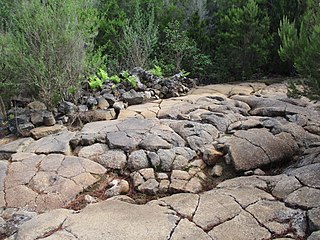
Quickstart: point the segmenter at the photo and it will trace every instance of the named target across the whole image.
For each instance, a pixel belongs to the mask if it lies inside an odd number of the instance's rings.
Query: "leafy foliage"
[[[157,43],[158,39],[158,28],[155,22],[154,10],[151,6],[148,12],[143,12],[141,7],[138,2],[135,7],[135,12],[133,17],[131,20],[127,20],[125,25],[123,29],[123,38],[120,44],[123,50],[127,54],[123,60],[125,63],[126,68],[141,67],[146,67],[151,62],[150,58],[154,48]]]
[[[135,88],[137,85],[137,80],[134,76],[130,75],[130,74],[127,70],[122,72],[121,71],[120,75],[123,79],[131,85],[131,87]]]
[[[280,57],[284,60],[289,60],[293,62],[296,70],[303,76],[309,79],[307,82],[308,88],[306,93],[316,98],[316,95],[320,95],[320,64],[319,60],[320,52],[320,12],[319,3],[309,0],[307,2],[307,9],[302,18],[301,23],[299,28],[296,29],[295,22],[289,22],[288,18],[285,17],[281,23],[279,31],[279,35],[281,39],[281,46],[279,50]]]
[[[51,106],[63,98],[76,98],[80,82],[87,79],[91,88],[100,89],[105,81],[127,84],[135,88],[137,82],[135,78],[124,71],[136,67],[151,68],[152,73],[159,76],[180,73],[184,69],[189,72],[191,77],[197,77],[203,82],[221,82],[248,79],[255,75],[272,73],[281,74],[292,74],[296,72],[309,79],[307,83],[312,94],[319,93],[319,10],[318,1],[304,0],[176,0],[1,0],[0,4],[0,95],[5,99],[18,94],[38,97]],[[104,75],[108,72],[113,76]],[[102,72],[96,69],[107,70]]]
[[[150,72],[151,73],[156,76],[158,77],[162,77],[163,75],[163,74],[162,70],[160,66],[155,65],[154,68],[151,69]]]
[[[98,75],[94,75],[90,76],[88,83],[89,83],[89,87],[94,90],[99,89],[102,87],[103,83],[109,79],[107,72],[100,68],[97,74]]]
[[[182,29],[180,24],[177,20],[169,23],[167,28],[164,29],[165,36],[165,40],[161,45],[162,53],[160,57],[161,61],[160,62],[161,66],[165,73],[169,75],[171,74],[180,72],[182,68],[185,68],[195,70],[194,67],[198,64],[200,65],[199,69],[203,66],[211,63],[209,59],[201,53],[196,44],[194,40],[189,37],[187,31]],[[195,61],[198,57],[198,59],[206,59],[203,61]]]
[[[22,0],[18,2],[14,2],[11,13],[11,20],[7,26],[7,31],[0,36],[1,58],[0,62],[3,67],[1,70],[1,76],[10,79],[10,84],[15,85],[15,90],[19,93],[24,93],[27,88],[30,92],[36,94],[51,107],[58,101],[63,98],[67,98],[69,93],[67,89],[71,86],[77,87],[86,69],[86,53],[93,48],[93,39],[96,33],[97,12],[94,8],[92,0],[49,0],[44,3],[37,0]]]
[[[255,73],[259,72],[262,66],[267,63],[270,44],[272,39],[268,31],[270,20],[266,13],[259,8],[255,0],[250,0],[242,7],[233,7],[227,10],[226,14],[218,13],[219,19],[217,36],[219,44],[216,51],[216,64],[218,79],[230,80],[237,79],[235,80],[250,78]]]

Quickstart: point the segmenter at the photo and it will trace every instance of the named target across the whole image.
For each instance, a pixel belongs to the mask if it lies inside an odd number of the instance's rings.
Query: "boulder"
[[[34,101],[30,103],[27,106],[29,109],[34,110],[40,111],[47,110],[47,108],[45,104],[39,101]]]
[[[98,109],[102,109],[104,110],[108,109],[110,105],[109,103],[104,97],[100,96],[101,97],[97,97],[97,107]]]
[[[128,161],[128,165],[130,169],[134,171],[137,170],[150,167],[149,166],[149,162],[147,156],[147,155],[144,150],[136,150],[138,151],[133,151],[129,156]]]
[[[231,137],[223,140],[228,149],[227,151],[236,170],[240,170],[244,171],[257,168],[261,166],[275,162],[287,161],[297,154],[297,150],[298,148],[294,140],[290,134],[284,134],[286,139],[284,139],[284,136],[275,136],[266,129],[250,129],[246,131],[242,130],[238,131]]]
[[[129,106],[132,105],[140,104],[142,103],[144,98],[143,93],[137,92],[133,89],[132,89],[128,92],[126,92],[122,94],[122,97],[123,101],[127,102]]]
[[[56,125],[52,126],[44,126],[35,128],[30,131],[31,136],[35,139],[37,140],[41,138],[45,137],[49,135],[58,133],[67,130],[67,128],[62,125]]]
[[[62,101],[58,107],[58,111],[63,114],[68,115],[73,114],[78,111],[78,109],[76,105],[72,103],[67,101],[63,101],[63,103]]]
[[[103,166],[109,169],[118,170],[124,170],[127,164],[127,159],[126,155],[123,151],[119,150],[108,150],[103,154],[98,157],[97,158],[97,162],[101,164]]]

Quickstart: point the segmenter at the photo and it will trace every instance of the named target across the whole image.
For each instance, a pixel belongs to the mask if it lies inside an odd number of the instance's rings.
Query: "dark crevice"
[[[176,223],[175,227],[171,230],[168,240],[172,240],[171,239],[175,231],[181,220],[181,217]]]
[[[66,217],[61,224],[59,224],[56,228],[49,230],[51,231],[46,232],[42,235],[36,238],[36,240],[41,239],[43,239],[50,236],[59,231],[63,230],[63,225],[67,219],[67,217]]]
[[[197,204],[195,209],[193,213],[191,218],[193,223],[193,219],[199,207],[200,203],[200,196],[201,195],[197,194],[198,199],[197,200]]]
[[[66,228],[64,229],[62,229],[69,233],[77,239],[81,239],[70,230]]]

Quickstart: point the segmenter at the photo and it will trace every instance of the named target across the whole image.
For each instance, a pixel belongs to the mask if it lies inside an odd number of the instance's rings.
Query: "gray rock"
[[[98,175],[106,173],[106,169],[100,165],[92,161],[86,159],[75,157],[69,157],[59,154],[41,155],[20,153],[12,156],[13,163],[8,167],[8,174],[5,181],[5,190],[7,207],[11,207],[24,208],[28,210],[40,212],[47,210],[58,208],[63,206],[73,199],[86,188],[99,181]]]
[[[139,150],[132,152],[129,156],[128,161],[128,165],[131,170],[137,170],[150,167],[149,166],[149,162],[146,154],[144,150]]]
[[[320,238],[320,231],[315,231],[317,232],[313,232],[307,239],[308,240],[319,240]]]
[[[41,138],[45,137],[52,134],[56,134],[63,131],[65,131],[68,129],[65,126],[61,125],[56,125],[52,126],[47,126],[37,127],[31,130],[30,133],[33,138],[37,140]]]
[[[119,150],[109,150],[104,153],[97,158],[97,162],[101,164],[103,166],[110,169],[119,170],[124,170],[127,164],[127,157],[125,153],[123,151]]]
[[[113,94],[108,93],[104,93],[106,94],[103,94],[103,96],[108,102],[111,107],[113,106],[116,101],[116,100]]]
[[[240,240],[247,240],[264,239],[268,239],[271,237],[271,233],[265,228],[259,225],[259,224],[250,214],[245,211],[241,211],[241,213],[236,216],[229,221],[227,221],[213,228],[208,234],[214,239],[220,239],[231,240],[235,239]]]
[[[86,104],[88,107],[90,109],[97,105],[98,103],[97,99],[94,97],[93,96],[89,96],[86,102]]]
[[[25,152],[27,152],[41,154],[60,153],[66,155],[70,155],[71,153],[71,149],[69,143],[69,142],[75,135],[75,133],[67,131],[64,131],[59,133],[45,137],[42,138],[32,143],[26,148]]]
[[[193,223],[186,219],[182,219],[177,226],[171,238],[173,240],[179,240],[183,239],[188,240],[195,240],[193,239],[202,240],[211,240],[213,239],[206,234],[202,229],[198,227]]]
[[[159,187],[159,193],[167,193],[169,188],[170,182],[169,180],[160,180]]]
[[[43,235],[53,229],[58,229],[57,232],[66,230],[74,235],[79,239],[93,239],[100,240],[123,239],[148,239],[152,240],[161,239],[168,239],[178,220],[178,218],[165,208],[153,205],[148,206],[142,205],[135,205],[120,201],[108,200],[100,203],[94,204],[88,206],[77,214],[68,214],[73,212],[66,210],[58,215],[56,214],[46,213],[35,218],[33,218],[29,224],[22,227],[17,236],[17,240],[31,240]],[[48,224],[47,218],[50,218],[55,215],[55,220],[51,222],[50,227],[45,228]],[[62,229],[56,228],[62,224]],[[54,221],[56,224],[52,224]]]
[[[189,148],[185,147],[177,147],[173,148],[173,149],[178,157],[180,155],[184,157],[188,160],[188,161],[193,160],[197,155],[195,151]]]
[[[155,179],[155,173],[153,168],[145,168],[140,170],[139,171],[139,172],[144,179],[147,180],[151,179]]]
[[[267,164],[274,162],[283,161],[291,159],[296,153],[297,148],[291,136],[286,136],[292,140],[290,141],[286,141],[279,137],[273,136],[268,130],[264,129],[250,129],[246,131],[241,130],[236,132],[233,137],[225,140],[228,147],[232,162],[236,170],[247,170],[254,169]]]
[[[202,184],[203,180],[197,177],[194,177],[190,179],[185,186],[184,189],[185,192],[196,193],[202,192],[203,190],[203,186]]]
[[[290,170],[285,173],[289,174],[291,176],[295,176],[302,184],[307,186],[316,188],[320,188],[320,163],[315,163],[317,164],[312,164],[302,167],[295,169]]]
[[[19,133],[22,137],[27,137],[31,136],[31,135],[30,131],[36,127],[30,122],[28,122],[26,123],[19,124],[17,128]]]
[[[186,171],[177,170],[173,170],[171,176],[171,180],[177,179],[182,180],[189,180],[191,178],[190,174]]]
[[[161,124],[162,125],[157,125],[152,128],[150,132],[150,133],[158,136],[172,145],[172,146],[177,147],[184,147],[186,144],[185,140],[182,138],[175,132],[169,127],[165,125]]]
[[[122,99],[126,102],[127,102],[129,106],[132,105],[141,104],[143,101],[143,97],[144,99],[143,93],[137,92],[133,89],[132,89],[128,92],[126,92],[122,94]]]
[[[118,101],[116,102],[112,105],[115,110],[118,111],[125,109],[125,106],[123,102],[122,101]]]
[[[159,204],[164,203],[163,202],[180,215],[185,218],[191,219],[195,213],[196,210],[198,205],[199,197],[199,196],[195,194],[185,193],[179,193],[181,194],[177,194],[159,199],[159,200],[148,203],[151,204]]]
[[[268,200],[273,201],[275,200],[273,196],[266,192],[260,189],[252,187],[253,186],[243,186],[239,187],[228,187],[215,190],[212,190],[220,194],[229,196],[233,197],[238,204],[243,208],[247,208],[249,206],[262,200]],[[247,177],[251,179],[253,178],[251,177]]]
[[[145,180],[139,172],[134,172],[130,174],[130,175],[132,179],[134,188],[136,188],[145,182]]]
[[[285,198],[285,203],[289,205],[290,206],[304,208],[308,208],[307,209],[316,207],[320,207],[320,201],[319,203],[320,195],[320,190],[318,189],[311,188],[307,187],[303,187],[288,195],[286,199]]]
[[[89,110],[87,106],[85,105],[79,105],[78,107],[78,111],[81,112],[85,112]]]
[[[34,111],[36,112],[32,112],[30,116],[30,120],[32,124],[33,124],[37,127],[43,125],[43,113],[39,111]]]
[[[236,203],[232,197],[220,194],[214,191],[209,191],[211,192],[206,192],[200,196],[200,200],[197,211],[194,216],[193,221],[204,230],[209,230],[209,229],[237,216],[242,210],[240,206]],[[211,233],[208,234],[212,235]]]
[[[219,132],[215,127],[210,124],[203,124],[194,122],[184,121],[175,121],[170,124],[171,128],[176,132],[184,139],[185,139],[191,148],[196,151],[201,151],[202,153],[205,149],[206,144],[212,144],[212,142],[218,138],[219,134]]]
[[[76,105],[70,102],[66,101],[65,101],[61,103],[60,104],[58,108],[58,111],[63,114],[67,115],[74,114],[78,109]]]
[[[183,170],[187,168],[188,166],[188,162],[189,162],[187,158],[181,155],[177,155],[174,160],[172,165],[172,169],[179,170]]]
[[[56,121],[52,113],[50,112],[46,112],[44,113],[43,114],[43,122],[45,126],[52,126],[56,124]]]
[[[294,177],[292,176],[288,176],[284,175],[284,177],[279,181],[276,184],[272,191],[272,194],[278,198],[280,199],[284,199],[290,194],[301,187],[303,187],[302,186],[298,180]]]
[[[156,151],[160,149],[169,149],[172,147],[168,142],[164,140],[160,137],[156,135],[152,134],[149,134],[144,137],[144,139],[140,142],[139,146],[144,149],[150,151]]]
[[[258,175],[262,176],[266,174],[264,171],[258,168],[256,169],[252,172],[256,175]]]
[[[148,152],[147,154],[148,158],[151,163],[152,166],[156,169],[160,166],[161,160],[160,162],[160,158],[156,153],[152,152]]]
[[[35,141],[31,138],[22,138],[3,145],[0,145],[0,158],[3,159],[8,159],[10,158],[12,154],[22,152],[24,152],[28,146],[34,142]]]
[[[80,157],[86,158],[92,160],[98,160],[96,159],[108,150],[108,146],[104,144],[98,143],[88,146],[82,147],[79,152],[78,155]]]
[[[175,179],[171,179],[171,184],[170,182],[169,189],[170,193],[178,193],[185,192],[185,187],[188,182],[187,180]]]
[[[117,132],[111,132],[107,133],[107,138],[106,136],[107,142],[108,144],[111,149],[115,148],[119,148],[125,151],[129,151],[134,149],[136,146],[133,142],[133,140],[124,132],[119,131]]]
[[[148,194],[153,195],[157,194],[159,190],[159,182],[157,180],[153,179],[150,179],[146,181],[139,186],[138,189],[140,192]]]
[[[171,149],[161,149],[157,151],[157,153],[159,157],[161,162],[160,167],[161,170],[166,172],[170,171],[172,168],[172,164],[174,160],[175,156],[175,151]]]
[[[307,227],[306,214],[301,210],[297,210],[286,207],[283,203],[279,202],[262,200],[246,208],[246,210],[254,216],[261,224],[267,228],[273,233],[278,235],[282,235],[290,233],[296,236],[294,238],[304,238],[306,231]]]
[[[97,98],[97,108],[100,109],[104,110],[108,109],[110,105],[109,102],[103,97],[101,96]]]
[[[309,227],[311,231],[319,231],[320,229],[320,208],[318,207],[319,208],[314,208],[308,211],[308,219]]]
[[[36,110],[40,111],[47,110],[47,108],[45,104],[39,101],[34,101],[30,103],[27,106],[29,109]]]
[[[167,180],[168,178],[168,174],[164,173],[157,173],[157,179],[160,180]]]
[[[225,115],[220,113],[204,113],[200,115],[202,122],[207,123],[209,123],[216,127],[219,131],[224,132],[226,132],[228,128],[228,127],[231,123]]]
[[[84,111],[86,112],[81,112],[77,117],[84,123],[99,121],[111,120],[115,119],[116,115],[115,110],[113,109],[102,110],[100,109],[93,109],[95,110]]]
[[[8,163],[4,161],[0,161],[0,206],[1,208],[6,206],[5,191],[5,180],[8,167]]]
[[[129,118],[122,121],[121,124],[118,124],[120,131],[129,132],[135,132],[140,134],[144,134],[148,132],[158,123],[160,123],[156,120],[144,119],[133,118]]]
[[[31,240],[36,239],[44,235],[44,234],[59,228],[59,227],[66,219],[66,218],[72,214],[72,211],[64,209],[57,209],[59,210],[54,210],[49,213],[42,214],[35,217],[29,221],[25,222],[21,227],[16,237],[17,240]]]

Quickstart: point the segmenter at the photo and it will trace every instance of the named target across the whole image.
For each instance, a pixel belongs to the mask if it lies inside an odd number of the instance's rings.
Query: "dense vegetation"
[[[320,9],[318,0],[1,0],[0,5],[0,94],[7,97],[23,93],[39,97],[51,106],[62,99],[76,97],[79,84],[101,70],[113,75],[138,66],[148,69],[154,68],[166,76],[184,70],[205,83],[225,82],[248,79],[270,74],[294,75],[299,74],[307,78],[308,91],[318,95],[320,91]]]

